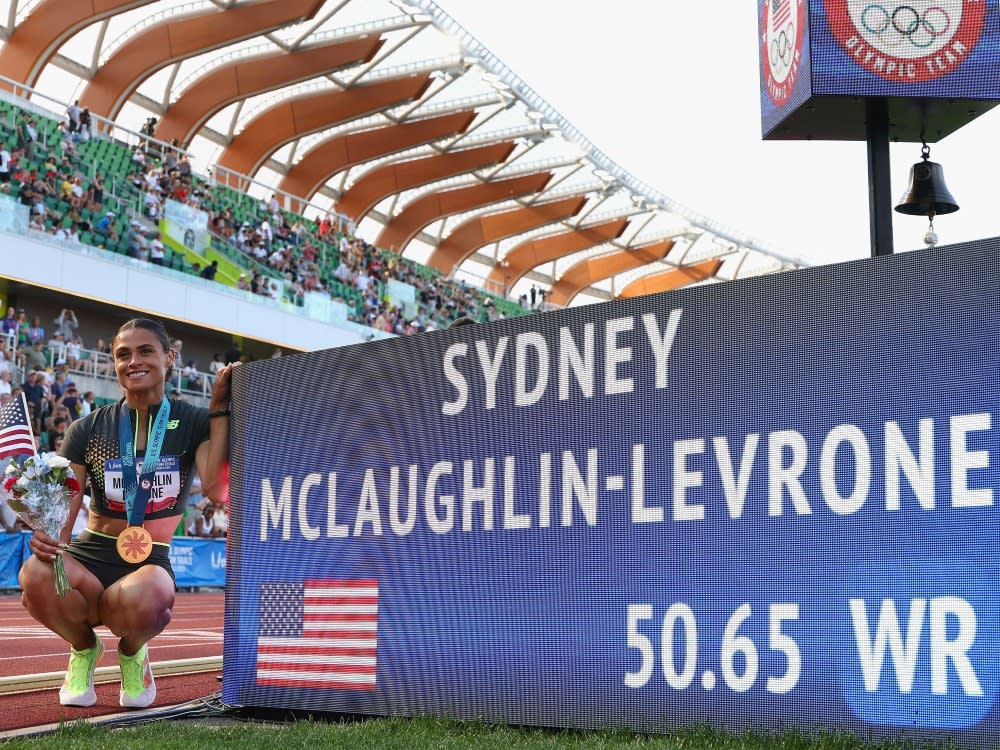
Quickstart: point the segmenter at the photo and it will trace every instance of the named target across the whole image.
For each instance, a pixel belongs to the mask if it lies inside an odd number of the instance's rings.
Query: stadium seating
[[[74,175],[82,178],[85,191],[99,172],[104,180],[104,203],[100,211],[85,206],[74,214],[68,201],[58,195],[45,197],[47,213],[43,226],[47,232],[79,226],[79,241],[122,255],[128,252],[127,232],[131,218],[143,215],[142,191],[135,183],[150,167],[159,163],[159,154],[152,148],[148,152],[151,158],[145,167],[133,160],[136,149],[98,133],[88,139],[72,142],[66,149],[63,129],[57,119],[32,111],[38,136],[34,159],[21,156],[8,194],[17,197],[31,172],[45,176],[47,159],[54,159],[58,170],[67,156]],[[362,257],[392,271],[395,277],[408,279],[418,287],[430,285],[466,302],[463,306],[434,309],[422,302],[417,317],[425,321],[423,327],[444,327],[461,314],[480,320],[524,315],[531,312],[511,300],[476,289],[443,278],[438,271],[365,244]],[[301,222],[308,240],[317,251],[318,279],[333,299],[340,299],[348,306],[350,319],[370,326],[376,318],[360,289],[333,276],[341,260],[341,243],[346,240],[343,229],[323,238],[316,220],[282,209],[281,215],[288,226]],[[268,215],[267,207],[260,199],[222,184],[214,184],[192,173],[191,193],[199,192],[200,206],[212,216],[228,210],[236,225],[258,226]],[[251,279],[255,274],[269,284],[286,280],[283,273],[241,251],[231,240],[213,234],[210,247],[236,272],[217,277],[215,281],[233,286],[241,273]],[[26,111],[8,101],[0,101],[0,137],[12,151],[18,144],[17,128]],[[165,248],[164,266],[187,273],[195,273],[209,261],[190,248]],[[94,233],[93,228],[107,207],[117,214],[113,225],[117,240]],[[385,279],[373,279],[375,299],[385,300]],[[283,301],[301,306],[305,297],[300,290],[287,293]],[[291,245],[294,260],[301,261],[301,248]],[[347,233],[348,244],[359,240]]]

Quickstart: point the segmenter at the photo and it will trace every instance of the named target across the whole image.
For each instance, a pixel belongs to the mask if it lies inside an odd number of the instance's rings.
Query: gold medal
[[[151,534],[141,526],[128,526],[117,538],[116,546],[119,556],[128,563],[140,563],[146,560],[151,553],[153,544]]]

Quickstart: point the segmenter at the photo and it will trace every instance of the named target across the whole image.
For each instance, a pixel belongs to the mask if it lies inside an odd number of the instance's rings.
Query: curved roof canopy
[[[334,208],[355,219],[360,236],[493,291],[517,296],[533,284],[551,289],[550,302],[575,304],[777,271],[802,265],[707,217],[684,207],[616,165],[431,0],[11,0],[1,32],[0,75],[37,89],[31,100],[54,111],[74,99],[134,131],[151,116],[160,119],[159,136],[187,144],[199,171],[236,184],[261,197],[277,190],[285,193],[286,207],[312,215]]]

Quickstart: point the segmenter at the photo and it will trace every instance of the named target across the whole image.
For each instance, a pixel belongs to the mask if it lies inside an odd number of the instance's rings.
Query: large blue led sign
[[[663,730],[697,721],[737,728],[842,726],[864,734],[951,736],[973,748],[1000,737],[1000,604],[997,505],[1000,427],[992,423],[1000,397],[1000,268],[996,241],[816,268],[261,362],[237,369],[223,695],[226,704],[382,715],[427,713],[525,724]]]

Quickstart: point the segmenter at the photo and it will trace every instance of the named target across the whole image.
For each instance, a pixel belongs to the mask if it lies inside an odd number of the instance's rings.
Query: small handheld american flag
[[[22,392],[21,398],[13,400],[0,408],[0,458],[5,458],[22,455],[32,455],[36,453],[34,438],[28,417],[25,399]]]

